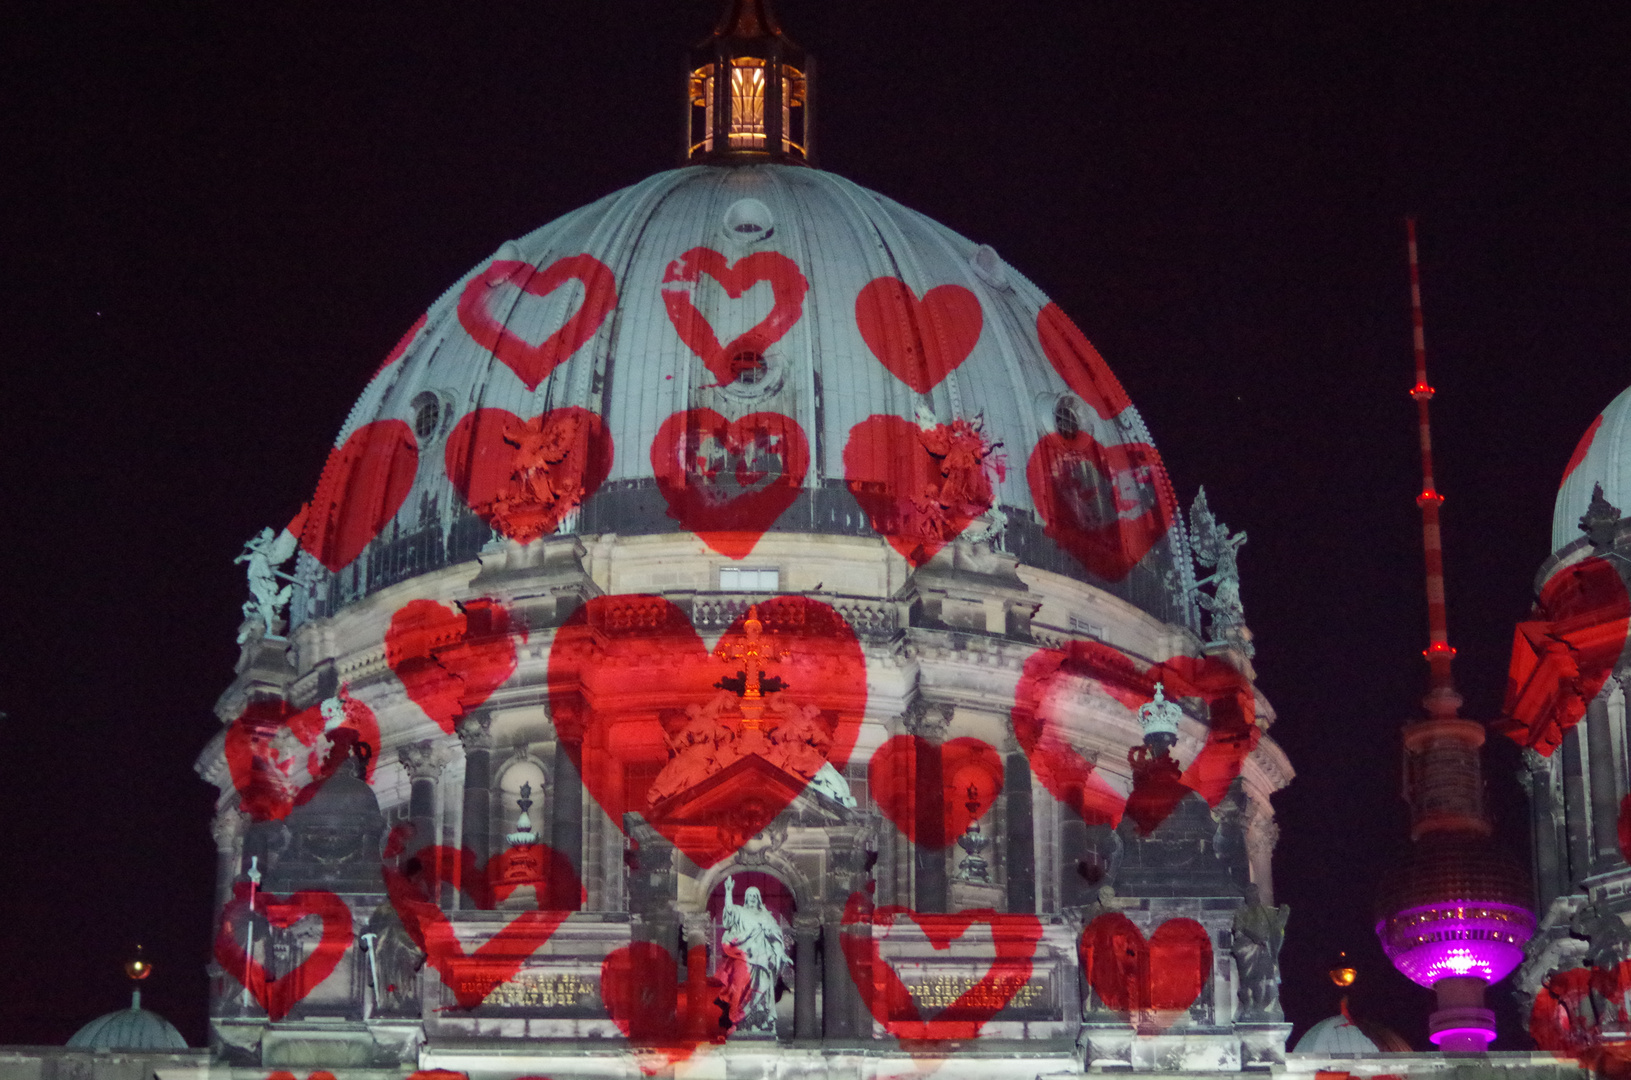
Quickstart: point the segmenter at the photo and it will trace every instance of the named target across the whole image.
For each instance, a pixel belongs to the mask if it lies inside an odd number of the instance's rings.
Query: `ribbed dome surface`
[[[1361,1054],[1374,1054],[1380,1050],[1376,1043],[1365,1035],[1358,1025],[1339,1015],[1326,1018],[1315,1024],[1299,1039],[1294,1048],[1295,1053],[1330,1055]]]
[[[1583,536],[1579,524],[1590,503],[1595,485],[1601,484],[1606,499],[1623,512],[1631,512],[1631,387],[1614,399],[1588,427],[1577,446],[1565,470],[1555,504],[1552,540],[1553,551],[1557,551]]]
[[[341,431],[300,534],[304,550],[293,621],[319,616],[397,580],[473,557],[497,530],[520,542],[555,532],[639,534],[693,530],[720,555],[741,561],[764,531],[865,535],[879,531],[916,563],[955,534],[984,535],[1028,564],[1093,581],[1171,622],[1192,618],[1167,569],[1190,575],[1174,496],[1144,423],[1092,346],[1042,293],[987,249],[881,196],[817,169],[770,166],[686,168],[653,176],[505,245],[435,303],[369,382]]]
[[[178,1030],[168,1021],[156,1013],[140,1008],[138,997],[129,1008],[105,1014],[84,1025],[68,1041],[67,1046],[72,1049],[108,1050],[186,1050],[188,1045]]]

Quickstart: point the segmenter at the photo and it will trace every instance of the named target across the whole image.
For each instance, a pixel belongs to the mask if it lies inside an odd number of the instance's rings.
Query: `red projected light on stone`
[[[994,483],[1006,477],[1006,465],[980,422],[957,419],[949,423],[912,422],[892,415],[873,415],[852,428],[844,452],[846,483],[873,527],[914,566],[921,566],[994,506]]]
[[[760,251],[731,263],[720,252],[700,247],[687,251],[667,267],[662,282],[662,298],[673,328],[687,348],[699,357],[721,386],[737,380],[746,370],[763,371],[765,351],[777,342],[800,320],[809,285],[795,261],[774,251]],[[719,326],[747,321],[744,313],[757,304],[757,284],[768,284],[772,302],[768,315],[722,345],[719,335]],[[736,305],[719,304],[717,292],[697,288],[705,277],[715,282]],[[751,291],[755,297],[745,301]]]
[[[376,716],[365,704],[352,698],[342,689],[339,695],[298,711],[281,699],[252,701],[226,731],[224,754],[242,809],[255,820],[282,820],[295,808],[310,801],[352,753],[361,752],[363,780],[371,783],[380,735]]]
[[[385,636],[386,661],[403,685],[408,697],[446,732],[452,734],[463,717],[484,703],[516,670],[516,644],[527,642],[526,628],[512,628],[508,608],[487,598],[467,601],[453,609],[429,599],[413,600],[394,613]]]
[[[613,465],[615,445],[599,415],[579,407],[563,407],[525,420],[501,408],[479,408],[461,418],[447,440],[443,459],[449,480],[471,510],[502,536],[523,544],[554,533],[564,518],[582,505],[603,484]]]
[[[841,940],[848,969],[871,1015],[909,1050],[939,1052],[943,1042],[972,1040],[979,1037],[981,1027],[1002,1012],[1030,982],[1035,952],[1043,930],[1035,915],[998,913],[990,909],[975,909],[947,914],[920,913],[899,905],[874,907],[868,894],[856,893],[847,902],[842,921],[846,927],[866,927],[865,933],[845,933]],[[990,962],[980,977],[951,1000],[931,1009],[918,1003],[900,973],[921,965],[921,958],[948,951],[956,942],[966,946],[989,940]]]
[[[471,338],[509,368],[529,391],[534,390],[553,370],[583,347],[616,307],[618,299],[614,274],[603,264],[587,254],[564,257],[541,270],[524,261],[497,259],[467,284],[457,305],[458,321]],[[581,301],[563,318],[560,301],[551,295],[575,283],[581,290]]]
[[[1046,434],[1033,449],[1026,467],[1027,482],[1044,525],[1045,534],[1098,578],[1119,583],[1167,533],[1178,512],[1156,448],[1144,443],[1101,444],[1085,430],[1068,435],[1057,432]]]
[[[668,516],[699,536],[710,548],[734,560],[748,557],[763,535],[796,499],[810,466],[809,443],[802,428],[790,417],[775,412],[755,412],[733,421],[709,408],[696,408],[669,416],[659,428],[651,448],[651,461],[657,485],[668,506]]]
[[[530,873],[507,873],[518,860],[514,847],[483,863],[468,849],[432,845],[421,848],[399,868],[388,862],[381,868],[387,895],[409,936],[437,972],[462,1009],[476,1009],[497,986],[513,978],[523,963],[548,941],[570,912],[580,909],[586,896],[569,860],[546,844],[530,844]],[[492,923],[454,922],[438,903],[443,884],[459,889],[479,911],[503,910],[522,889],[532,889],[535,898],[518,909],[513,917],[494,930]],[[388,858],[402,855],[411,828],[399,826],[391,834],[386,853]]]
[[[223,909],[213,955],[223,969],[245,987],[273,1021],[280,1020],[331,975],[353,943],[353,925],[350,910],[340,897],[324,890],[303,890],[282,898],[261,891],[254,894],[252,912],[250,907],[251,885],[241,881],[233,886],[233,897]],[[264,964],[248,955],[242,942],[250,936],[238,929],[257,916],[268,926],[281,929],[292,927],[308,919],[320,920],[320,934],[305,959],[288,971],[269,979]],[[254,935],[257,941],[265,942],[265,932]]]
[[[841,771],[855,744],[866,703],[866,665],[857,638],[846,620],[826,604],[800,596],[771,597],[732,618],[729,608],[696,604],[696,613],[727,624],[716,646],[709,650],[683,610],[659,596],[615,595],[590,599],[556,633],[549,660],[550,716],[586,787],[612,821],[624,827],[626,814],[637,813],[702,868],[729,858],[806,790],[841,803],[850,797]]]
[[[1132,920],[1117,911],[1099,914],[1084,930],[1079,943],[1082,968],[1094,993],[1107,1008],[1162,1027],[1171,1023],[1197,1000],[1212,976],[1213,957],[1210,938],[1204,926],[1189,918],[1170,919],[1160,924],[1148,939]]]
[[[894,376],[920,394],[927,394],[965,361],[980,338],[984,322],[978,297],[968,289],[951,283],[929,289],[920,300],[905,283],[894,277],[879,277],[862,288],[855,302],[856,326],[871,352]]]

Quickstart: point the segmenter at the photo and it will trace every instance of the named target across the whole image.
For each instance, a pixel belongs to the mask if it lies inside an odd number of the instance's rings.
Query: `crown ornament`
[[[1156,682],[1152,700],[1139,707],[1136,714],[1147,742],[1154,736],[1167,736],[1171,742],[1175,742],[1178,732],[1178,723],[1183,714],[1180,705],[1165,698],[1163,683]]]

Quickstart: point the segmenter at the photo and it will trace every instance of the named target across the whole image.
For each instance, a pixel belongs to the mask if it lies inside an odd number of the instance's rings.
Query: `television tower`
[[[1377,901],[1377,933],[1390,960],[1405,977],[1436,992],[1437,1008],[1429,1018],[1429,1039],[1445,1052],[1483,1052],[1496,1035],[1493,1012],[1485,1006],[1485,988],[1509,974],[1523,959],[1523,947],[1535,929],[1526,876],[1515,861],[1498,850],[1490,840],[1492,828],[1484,810],[1480,755],[1486,732],[1483,724],[1458,717],[1463,700],[1455,685],[1451,666],[1456,652],[1448,640],[1439,511],[1444,499],[1434,485],[1429,409],[1434,392],[1427,379],[1415,222],[1406,218],[1416,376],[1410,395],[1417,403],[1423,482],[1416,500],[1422,516],[1428,610],[1429,689],[1423,700],[1426,716],[1404,726],[1404,797],[1412,809],[1410,853],[1383,878]]]

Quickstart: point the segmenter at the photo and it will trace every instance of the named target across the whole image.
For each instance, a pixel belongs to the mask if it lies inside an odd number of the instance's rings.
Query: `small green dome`
[[[187,1050],[187,1043],[178,1030],[159,1014],[140,1008],[140,990],[134,991],[130,1008],[105,1014],[91,1021],[78,1030],[67,1043],[68,1048],[88,1050]]]

